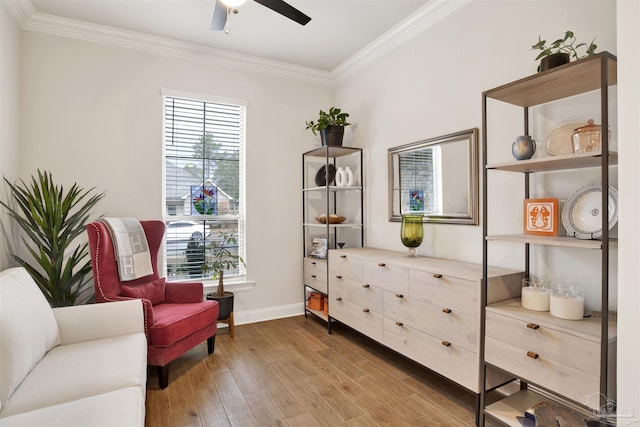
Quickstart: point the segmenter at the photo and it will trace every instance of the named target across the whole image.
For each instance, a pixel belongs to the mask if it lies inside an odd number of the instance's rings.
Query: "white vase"
[[[345,186],[350,187],[354,185],[354,175],[351,169],[347,166],[345,170],[346,177],[346,181]]]
[[[345,170],[341,167],[340,166],[337,170],[336,174],[335,179],[336,186],[341,187],[345,186],[347,181],[347,176]]]

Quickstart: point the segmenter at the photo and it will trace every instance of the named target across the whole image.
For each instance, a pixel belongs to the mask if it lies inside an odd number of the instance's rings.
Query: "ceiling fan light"
[[[222,3],[229,7],[233,8],[238,7],[245,3],[248,0],[221,0]]]

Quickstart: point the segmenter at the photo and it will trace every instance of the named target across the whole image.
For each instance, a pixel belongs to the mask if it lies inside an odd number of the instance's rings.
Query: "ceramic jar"
[[[516,160],[523,160],[530,159],[534,154],[536,149],[536,145],[534,140],[528,135],[524,135],[522,136],[518,136],[512,146],[512,153]]]

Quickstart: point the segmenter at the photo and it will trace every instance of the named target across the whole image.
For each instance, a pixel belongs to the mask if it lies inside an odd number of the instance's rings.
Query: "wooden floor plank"
[[[146,427],[244,427],[261,426],[306,427],[364,427],[387,426],[472,427],[475,419],[474,394],[346,327],[337,323],[329,335],[325,324],[312,317],[296,317],[236,326],[234,340],[226,333],[217,334],[215,354],[208,355],[205,344],[199,345],[170,364],[169,387],[159,390],[155,369],[148,370]]]

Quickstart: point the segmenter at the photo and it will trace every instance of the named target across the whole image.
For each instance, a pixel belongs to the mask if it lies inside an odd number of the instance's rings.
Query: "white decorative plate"
[[[601,183],[594,183],[582,187],[571,194],[564,205],[562,212],[562,222],[566,230],[568,235],[581,239],[599,239],[602,235],[602,208],[601,210],[602,187]],[[617,190],[613,187],[609,185],[608,194],[608,228],[610,229],[616,224],[618,215],[617,206],[618,199]]]
[[[550,133],[546,137],[542,145],[545,152],[549,155],[553,156],[570,154],[574,154],[571,137],[575,129],[584,126],[587,122],[586,120],[582,121],[575,121],[565,122],[552,129]]]

